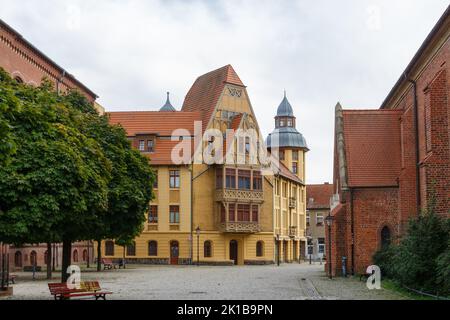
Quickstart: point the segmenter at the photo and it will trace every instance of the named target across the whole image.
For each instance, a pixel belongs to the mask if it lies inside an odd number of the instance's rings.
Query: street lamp
[[[200,249],[199,242],[200,234],[201,230],[199,226],[198,226],[195,231],[196,231],[197,239],[197,266],[199,266],[199,247]]]
[[[331,212],[325,219],[326,223],[328,227],[328,246],[329,246],[328,250],[329,254],[328,253],[329,258],[327,262],[328,264],[329,278],[332,279],[332,267],[331,262],[332,258],[331,253],[331,228],[333,221],[333,216],[331,216]]]

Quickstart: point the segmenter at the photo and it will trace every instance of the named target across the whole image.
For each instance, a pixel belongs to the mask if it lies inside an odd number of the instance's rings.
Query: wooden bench
[[[111,294],[113,292],[102,291],[98,281],[84,281],[86,282],[81,282],[79,288],[72,289],[68,288],[66,283],[48,283],[49,290],[51,295],[53,295],[55,300],[60,300],[69,299],[72,297],[89,297],[87,296],[95,297],[96,300],[100,299],[106,300],[106,295]]]
[[[7,282],[7,285],[11,284],[9,283],[15,284],[15,283],[17,276],[13,274],[8,274],[8,278],[4,280],[8,281]],[[2,274],[0,272],[0,279],[2,278]]]
[[[115,270],[117,265],[117,264],[112,261],[114,260],[110,259],[102,259],[102,263],[104,266],[104,270],[110,270],[114,268]]]

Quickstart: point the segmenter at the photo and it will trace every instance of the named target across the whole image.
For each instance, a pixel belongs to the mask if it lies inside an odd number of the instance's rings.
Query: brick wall
[[[25,83],[37,86],[41,83],[42,79],[46,78],[52,81],[56,85],[57,79],[61,79],[62,69],[29,45],[25,41],[21,36],[7,26],[0,20],[0,67],[6,70],[14,78],[19,78]],[[86,96],[89,101],[93,102],[96,98],[95,94],[85,87],[70,74],[66,74],[60,86],[60,91],[65,92],[69,88],[76,89]]]

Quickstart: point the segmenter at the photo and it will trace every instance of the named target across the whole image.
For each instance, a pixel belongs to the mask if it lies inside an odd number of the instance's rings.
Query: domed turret
[[[293,109],[286,96],[286,91],[284,97],[282,101],[277,110],[277,114],[275,118],[275,130],[267,137],[266,144],[268,148],[295,148],[304,149],[308,150],[307,144],[305,139],[301,133],[297,131],[296,126],[296,119],[293,112]]]
[[[170,101],[169,96],[169,94],[171,93],[167,92],[167,98],[166,102],[163,107],[160,107],[162,108],[158,111],[169,112],[175,112],[176,110],[172,105]]]

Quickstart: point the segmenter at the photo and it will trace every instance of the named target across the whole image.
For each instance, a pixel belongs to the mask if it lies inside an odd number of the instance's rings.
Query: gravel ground
[[[89,271],[82,272],[82,280],[99,280],[103,289],[115,292],[107,299],[139,299],[158,300],[162,299],[179,300],[199,300],[203,299],[222,300],[236,299],[241,300],[273,300],[282,299],[293,300],[316,299],[382,299],[395,300],[403,297],[386,290],[368,290],[364,282],[360,282],[356,279],[346,279],[338,278],[330,280],[325,276],[322,265],[296,264],[284,264],[279,267],[275,266],[238,266],[232,267],[198,266],[129,266],[124,270],[104,271],[100,273]],[[31,280],[30,273],[18,273],[18,283],[14,285],[14,296],[6,299],[53,299],[48,292],[47,280],[41,279],[46,276],[41,273],[38,280]],[[57,277],[51,282],[58,282]]]

